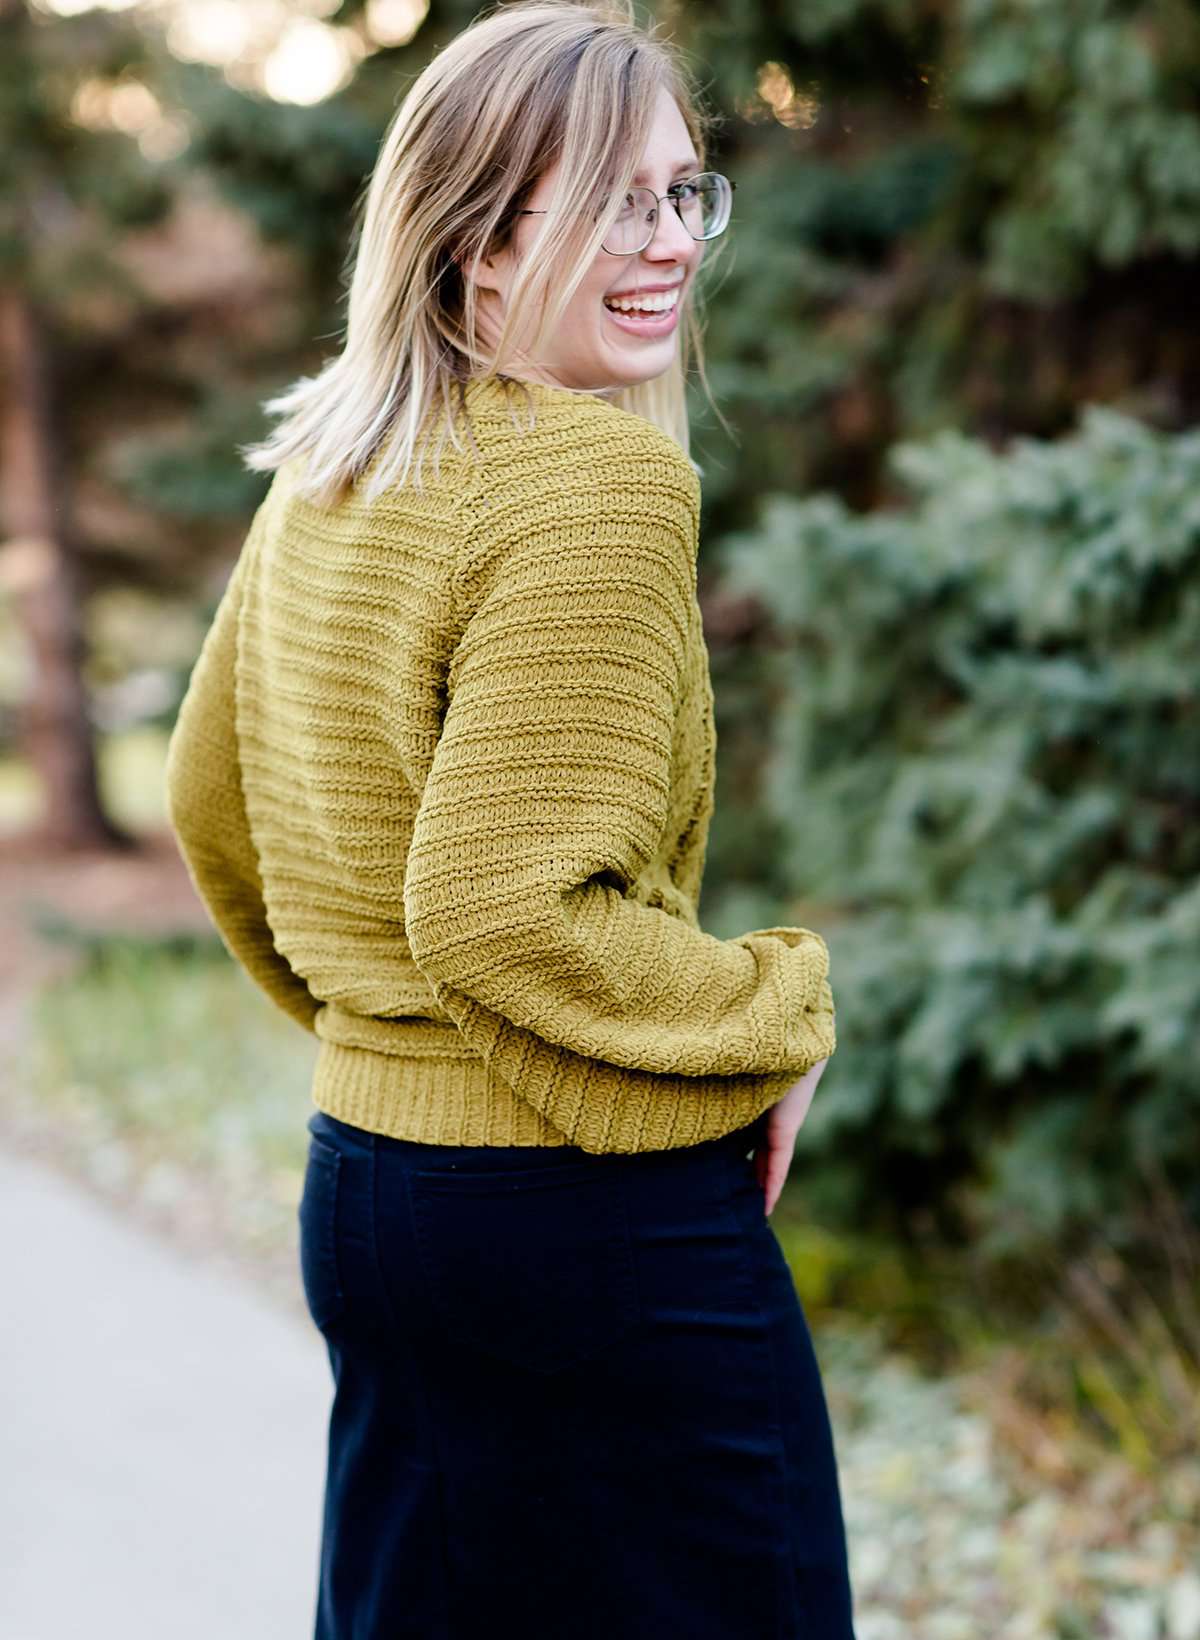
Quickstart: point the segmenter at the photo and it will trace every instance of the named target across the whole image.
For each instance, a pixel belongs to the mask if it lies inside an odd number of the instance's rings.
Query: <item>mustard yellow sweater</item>
[[[468,383],[466,404],[479,457],[445,446],[439,478],[426,460],[423,491],[393,485],[367,504],[362,479],[337,507],[321,508],[294,495],[295,461],[274,473],[197,660],[168,746],[168,813],[193,882],[228,950],[272,1000],[320,1039],[311,1094],[317,1107],[350,1124],[400,1138],[447,1144],[576,1145],[592,1152],[633,1152],[689,1145],[747,1125],[836,1044],[827,948],[815,931],[781,926],[722,940],[702,931],[696,916],[714,785],[713,697],[695,587],[700,498],[697,475],[678,444],[650,422],[598,397],[490,377]]]

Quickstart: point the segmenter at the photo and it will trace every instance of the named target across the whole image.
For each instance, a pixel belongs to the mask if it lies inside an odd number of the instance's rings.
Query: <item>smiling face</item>
[[[648,320],[612,311],[605,300],[668,285],[682,299],[702,260],[705,244],[692,238],[669,201],[661,201],[653,241],[636,255],[614,256],[600,249],[536,362],[507,369],[507,374],[573,388],[618,391],[657,377],[670,367],[676,355],[679,305]],[[689,133],[675,100],[660,88],[655,115],[634,182],[664,196],[670,185],[702,169]],[[503,252],[479,263],[474,275],[478,288],[478,330],[481,343],[493,352],[517,261],[525,256],[540,227],[538,216],[517,216],[514,240]],[[557,163],[540,177],[526,204],[530,211],[544,210],[553,192]],[[653,297],[656,307],[665,300],[661,291]]]

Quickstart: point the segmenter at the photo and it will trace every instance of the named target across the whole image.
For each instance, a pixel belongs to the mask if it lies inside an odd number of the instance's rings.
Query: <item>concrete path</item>
[[[321,1338],[225,1272],[151,1239],[42,1164],[0,1152],[0,1637],[14,1640],[312,1640],[330,1376]]]

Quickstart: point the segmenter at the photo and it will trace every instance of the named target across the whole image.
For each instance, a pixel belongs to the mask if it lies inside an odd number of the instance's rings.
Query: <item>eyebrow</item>
[[[693,157],[677,162],[671,176],[676,177],[685,172],[691,172],[698,169],[699,161]],[[640,183],[646,180],[647,173],[642,169],[635,173],[634,183]]]

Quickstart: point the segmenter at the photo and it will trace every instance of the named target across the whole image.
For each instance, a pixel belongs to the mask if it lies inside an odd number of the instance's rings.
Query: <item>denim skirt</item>
[[[299,1217],[300,1268],[309,1312],[326,1345],[333,1376],[314,1633],[317,1640],[677,1640],[853,1640],[851,1589],[833,1439],[812,1339],[789,1270],[767,1217],[751,1154],[767,1119],[725,1137],[675,1151],[600,1155],[565,1147],[462,1147],[408,1142],[362,1130],[314,1112]]]

